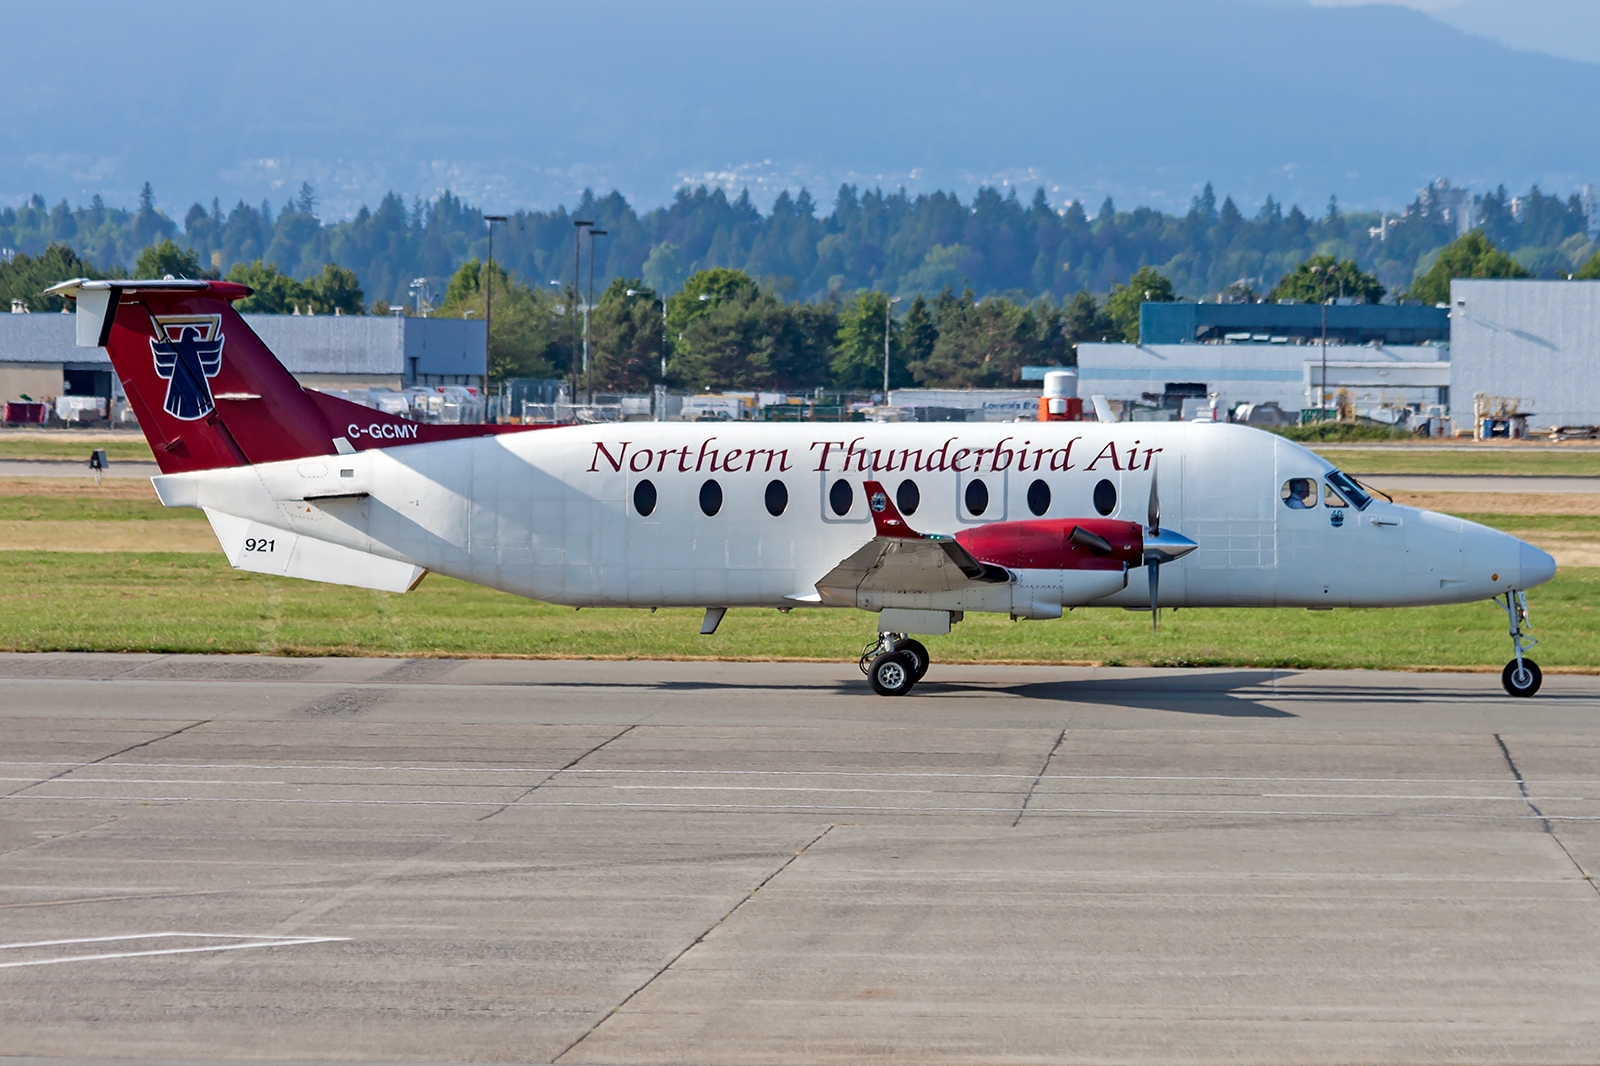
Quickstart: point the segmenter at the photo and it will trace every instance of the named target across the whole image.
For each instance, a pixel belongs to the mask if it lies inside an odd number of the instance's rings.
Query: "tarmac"
[[[0,655],[0,1057],[74,1059],[633,1063],[1410,1062],[1543,1063],[1594,1061],[1600,1035],[1600,678],[1550,675],[1534,700],[1505,697],[1494,674],[1099,669],[937,665],[909,697],[874,698],[852,665],[55,655]]]

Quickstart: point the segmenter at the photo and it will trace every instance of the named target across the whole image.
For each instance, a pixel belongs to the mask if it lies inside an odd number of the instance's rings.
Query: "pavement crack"
[[[10,798],[29,790],[62,778],[78,770],[107,762],[129,752],[155,744],[200,726],[207,724],[212,720],[200,720],[188,724],[165,734],[132,744],[96,759],[72,766],[48,777],[22,786],[2,795],[0,799]]]
[[[1068,727],[1064,726],[1046,757],[1040,769],[1034,778],[1024,798],[1018,813],[1012,824],[1013,828],[1017,827],[1026,811],[1034,793],[1063,743]]]
[[[576,766],[585,759],[599,751],[638,727],[637,723],[626,727],[616,734],[597,744],[546,776],[503,805],[479,818],[479,822],[488,821],[533,793],[562,773]]]
[[[1549,819],[1534,801],[1525,779],[1501,734],[1495,732],[1493,736],[1527,806],[1538,818],[1543,831],[1548,835],[1591,888],[1600,896],[1600,884],[1596,883],[1594,876],[1588,873],[1560,838]]]
[[[709,926],[640,985],[632,991],[593,1025],[551,1059],[552,1064],[556,1063],[590,1037],[608,1020],[616,1015],[630,1002],[661,977],[673,966],[729,919],[765,887],[814,846],[834,828],[834,824],[830,824],[760,881],[725,913]]]

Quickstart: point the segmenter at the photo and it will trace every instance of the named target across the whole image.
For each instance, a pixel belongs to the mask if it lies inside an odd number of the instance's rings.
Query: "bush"
[[[1369,423],[1361,423],[1327,421],[1299,426],[1273,427],[1262,427],[1300,443],[1348,443],[1414,440],[1414,435],[1407,430]]]

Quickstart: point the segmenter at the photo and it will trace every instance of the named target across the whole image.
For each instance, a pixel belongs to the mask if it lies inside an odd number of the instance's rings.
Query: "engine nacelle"
[[[1014,571],[1030,570],[1089,571],[1120,571],[1143,564],[1143,529],[1138,523],[1111,519],[1080,519],[1074,518],[998,522],[963,530],[954,539],[976,559]]]

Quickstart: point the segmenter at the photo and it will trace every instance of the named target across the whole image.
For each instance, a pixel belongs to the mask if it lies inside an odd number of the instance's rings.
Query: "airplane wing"
[[[857,607],[860,592],[929,593],[953,591],[970,586],[1010,582],[1011,574],[1004,568],[980,562],[950,536],[918,534],[909,527],[880,483],[870,480],[864,483],[875,526],[875,537],[833,568],[815,584],[821,601],[824,605]]]

